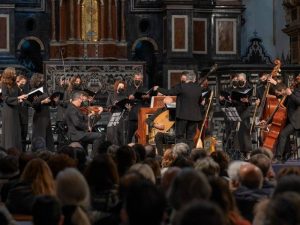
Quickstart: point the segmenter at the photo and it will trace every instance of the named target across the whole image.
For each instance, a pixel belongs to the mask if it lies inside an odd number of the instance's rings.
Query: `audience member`
[[[211,188],[206,177],[202,172],[196,171],[192,169],[185,168],[177,174],[170,188],[169,194],[168,198],[171,205],[175,210],[179,210],[185,205],[196,199],[209,199],[211,192]]]
[[[124,206],[121,213],[121,217],[124,224],[133,225],[159,225],[162,223],[165,209],[166,205],[166,200],[164,194],[152,183],[148,181],[144,180],[140,180],[140,181],[132,185],[129,189],[125,199]]]
[[[206,158],[197,160],[194,165],[194,167],[196,171],[200,171],[204,173],[207,177],[214,176],[219,176],[220,170],[219,164],[215,162],[212,158],[208,157]]]
[[[55,186],[53,177],[51,171],[46,162],[41,159],[32,159],[26,166],[20,178],[20,181],[15,184],[8,192],[6,201],[6,205],[10,212],[14,214],[32,214],[32,206],[34,202],[35,197],[39,195],[55,195]]]
[[[228,177],[228,173],[227,172],[230,160],[230,158],[228,154],[224,151],[217,150],[213,152],[212,152],[210,156],[219,166],[220,167],[220,171],[219,175],[223,177]]]
[[[62,211],[64,218],[64,225],[90,225],[91,223],[88,216],[87,212],[86,212],[90,205],[90,194],[88,185],[85,179],[81,173],[77,169],[73,168],[68,168],[60,172],[59,172],[56,178],[57,190],[57,196],[61,203],[62,207]]]
[[[181,212],[180,210],[178,217],[175,219],[179,221],[173,224],[178,225],[197,225],[201,224],[210,225],[227,225],[224,215],[220,209],[219,207],[218,207],[214,204],[208,201],[204,200],[199,200],[188,204]]]
[[[61,207],[58,201],[55,197],[47,195],[41,195],[36,198],[34,203],[33,206],[32,214],[33,218],[33,225],[63,225],[63,218],[61,210]]]

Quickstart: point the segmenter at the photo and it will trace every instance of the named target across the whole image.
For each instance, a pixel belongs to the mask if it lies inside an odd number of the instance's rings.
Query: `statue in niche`
[[[98,26],[99,16],[98,9],[99,9],[97,0],[84,0],[82,4],[81,10],[82,12],[82,20],[81,18],[82,30],[81,34],[82,36],[82,40],[86,41],[90,41],[94,42],[98,41],[99,33]]]

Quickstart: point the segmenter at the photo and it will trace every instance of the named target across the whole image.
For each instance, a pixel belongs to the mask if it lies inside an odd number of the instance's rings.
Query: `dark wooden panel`
[[[7,18],[5,17],[0,17],[0,32],[1,30],[0,35],[0,49],[6,49],[8,48],[7,44],[8,46],[7,40],[8,42],[7,37]]]
[[[187,47],[185,46],[186,40],[186,36],[185,31],[186,29],[185,18],[174,18],[174,48],[177,49],[184,49]]]
[[[206,39],[205,28],[206,24],[205,21],[194,20],[193,23],[194,40],[193,41],[193,51],[199,51],[203,52],[206,51]]]

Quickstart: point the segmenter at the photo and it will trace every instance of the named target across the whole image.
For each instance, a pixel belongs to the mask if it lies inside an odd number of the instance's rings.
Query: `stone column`
[[[80,0],[78,0],[78,1],[76,5],[76,16],[77,14],[76,21],[76,38],[77,40],[81,40],[81,7]]]
[[[115,27],[116,41],[119,41],[119,35],[118,28],[119,22],[119,18],[118,14],[119,16],[118,11],[118,1],[115,1],[115,16],[116,14],[115,23]]]
[[[69,3],[70,13],[69,17],[70,15],[70,33],[69,40],[74,40],[75,35],[73,34],[75,33],[74,30],[74,0],[70,0]]]
[[[60,12],[60,28],[59,41],[65,41],[65,14],[64,15],[65,11],[65,6],[63,2],[63,0],[60,0],[59,10]]]
[[[126,25],[125,20],[125,4],[126,0],[121,0],[121,22],[122,20],[121,25],[121,42],[126,42],[126,38],[125,29],[126,26],[125,23]]]
[[[111,40],[112,40],[112,0],[109,0],[108,3],[108,39]]]
[[[51,3],[52,3],[51,18],[51,25],[52,33],[51,42],[55,42],[56,40],[56,28],[55,23],[56,19],[55,14],[55,0],[52,0]]]
[[[105,16],[104,5],[104,1],[103,4],[101,2],[101,22],[100,20],[101,26],[101,40],[99,41],[103,41],[105,38],[104,30],[105,22]]]

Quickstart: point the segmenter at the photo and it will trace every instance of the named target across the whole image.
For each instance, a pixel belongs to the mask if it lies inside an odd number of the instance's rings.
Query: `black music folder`
[[[247,98],[251,96],[252,94],[252,90],[254,89],[250,88],[249,89],[241,90],[233,90],[231,94],[231,99],[233,100],[240,101],[241,98]]]
[[[31,102],[32,103],[36,97],[37,97],[41,96],[44,92],[43,93],[43,88],[39,88],[37,89],[36,89],[32,91],[27,94],[27,101]]]
[[[136,92],[134,95],[135,99],[142,100],[143,98],[141,97],[148,94],[144,92],[143,92]]]
[[[88,89],[87,89],[82,90],[88,94],[88,96],[93,97],[97,94],[95,92]]]
[[[124,109],[126,108],[126,104],[132,105],[133,104],[133,100],[131,100],[127,98],[126,98],[124,99],[123,99],[119,101],[115,104],[116,107]]]

